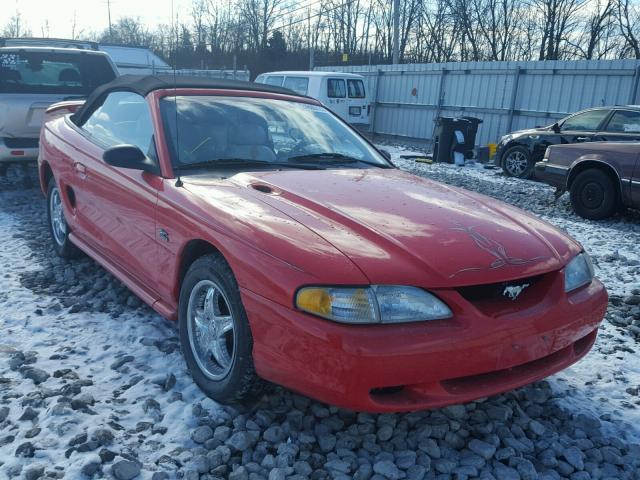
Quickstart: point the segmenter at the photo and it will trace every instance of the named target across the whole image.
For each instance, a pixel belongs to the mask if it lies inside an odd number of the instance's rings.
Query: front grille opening
[[[542,276],[535,276],[507,282],[502,282],[491,284],[479,285],[457,288],[458,292],[468,301],[474,303],[489,300],[505,300],[510,301],[511,299],[506,291],[510,287],[518,288],[526,286],[517,297],[523,298],[534,290],[534,286],[538,283]]]
[[[443,380],[439,383],[448,393],[456,395],[463,395],[475,392],[480,390],[501,388],[523,379],[528,379],[526,384],[549,375],[574,362],[579,358],[586,354],[593,344],[598,331],[593,331],[575,342],[559,350],[541,358],[509,368],[470,376]]]
[[[593,332],[576,341],[573,345],[574,353],[578,356],[582,356],[590,349],[592,345],[595,341],[597,334],[597,330],[594,330]]]

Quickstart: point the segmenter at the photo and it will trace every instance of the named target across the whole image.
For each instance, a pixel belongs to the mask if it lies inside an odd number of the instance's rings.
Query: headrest
[[[229,142],[236,145],[264,145],[268,144],[268,137],[266,128],[257,124],[247,124],[242,126],[242,128],[235,128],[229,131]]]
[[[17,81],[15,82],[22,80],[22,77],[19,71],[7,68],[0,68],[0,79],[6,80],[9,81]]]
[[[57,79],[62,82],[80,82],[81,80],[79,72],[77,70],[69,68],[64,68],[66,69],[61,70]]]

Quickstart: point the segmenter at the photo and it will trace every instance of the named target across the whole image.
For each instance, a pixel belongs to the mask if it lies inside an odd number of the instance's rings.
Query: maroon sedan
[[[536,177],[542,181],[556,187],[558,196],[569,190],[572,205],[576,213],[582,217],[595,220],[603,219],[611,216],[622,207],[640,208],[640,142],[594,142],[568,145],[558,145],[547,148],[543,160],[535,165]]]

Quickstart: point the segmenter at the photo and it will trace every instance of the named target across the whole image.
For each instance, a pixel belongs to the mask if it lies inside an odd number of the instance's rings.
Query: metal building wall
[[[352,72],[365,75],[374,104],[373,133],[429,142],[432,138],[435,118],[439,116],[474,116],[482,119],[476,143],[482,145],[496,141],[504,134],[514,130],[550,124],[569,113],[593,106],[633,104],[640,101],[639,83],[640,77],[640,60],[585,60],[581,61],[488,62],[462,62],[458,63],[320,67],[316,70]]]

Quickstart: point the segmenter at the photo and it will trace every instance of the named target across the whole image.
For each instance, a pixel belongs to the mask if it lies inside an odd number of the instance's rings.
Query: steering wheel
[[[211,140],[211,137],[206,137],[192,149],[182,149],[180,153],[180,159],[181,163],[194,163],[198,161],[196,154],[197,152]]]
[[[324,151],[320,144],[314,142],[312,143],[307,143],[306,144],[304,140],[299,142],[293,147],[289,153],[289,157],[294,156],[301,154],[316,153]],[[310,148],[312,147],[318,147],[316,148]]]

